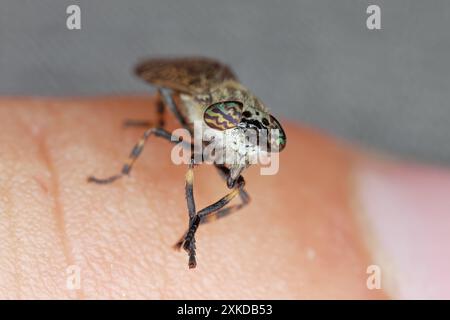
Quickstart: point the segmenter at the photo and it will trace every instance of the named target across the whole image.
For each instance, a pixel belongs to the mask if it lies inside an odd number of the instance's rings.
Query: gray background
[[[232,65],[242,81],[258,95],[277,115],[297,119],[343,137],[410,158],[450,164],[450,1],[398,0],[394,1],[322,0],[298,1],[241,1],[95,0],[78,1],[58,0],[0,0],[0,95],[85,95],[148,92],[148,87],[133,77],[129,70],[140,58],[153,55],[184,55],[199,54],[218,58]],[[82,28],[79,32],[66,30],[66,6],[79,3],[81,10]],[[369,4],[380,5],[382,31],[371,31],[366,28],[366,9]]]

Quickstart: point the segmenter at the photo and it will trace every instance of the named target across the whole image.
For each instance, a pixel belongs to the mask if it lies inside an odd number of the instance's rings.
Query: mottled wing
[[[149,59],[137,65],[135,69],[136,75],[152,85],[192,94],[205,92],[210,88],[226,80],[232,79],[236,79],[235,75],[229,67],[213,59],[197,57],[191,58],[161,58]]]

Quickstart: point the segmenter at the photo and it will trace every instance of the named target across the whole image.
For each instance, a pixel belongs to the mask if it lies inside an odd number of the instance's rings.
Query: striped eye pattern
[[[222,131],[236,127],[239,123],[242,117],[242,112],[243,106],[241,102],[235,101],[226,101],[213,104],[207,108],[204,114],[204,120],[207,125],[211,128]]]

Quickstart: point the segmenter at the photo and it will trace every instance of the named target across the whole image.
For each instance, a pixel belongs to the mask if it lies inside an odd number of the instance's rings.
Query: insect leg
[[[174,101],[172,93],[167,90],[159,88],[158,91],[161,98],[164,103],[171,111],[175,116],[180,123],[184,128],[188,129],[188,125],[185,119],[180,112],[179,109]]]
[[[196,212],[194,196],[193,187],[194,174],[193,170],[194,166],[194,159],[192,158],[187,171],[186,176],[185,192],[186,196],[188,210],[189,216],[189,229],[191,229],[193,225],[198,223],[196,216]],[[189,254],[189,268],[196,268],[196,261],[195,254],[196,256],[195,248],[196,250],[195,243],[195,239],[194,234],[192,234],[190,244],[184,248]]]
[[[165,124],[164,113],[165,115],[165,107],[161,94],[159,94],[157,104],[157,127],[162,128],[164,128]],[[128,119],[124,121],[123,126],[126,127],[144,127],[146,128],[154,126],[154,125],[151,121],[143,120]]]
[[[227,181],[229,175],[229,171],[230,171],[227,167],[221,164],[216,164],[217,163],[214,164],[218,171],[221,177],[226,181]],[[246,191],[245,188],[241,188],[239,193],[240,195],[241,200],[243,203],[247,203],[250,201],[250,197]]]
[[[212,221],[227,215],[238,210],[249,203],[250,199],[247,193],[245,193],[247,196],[243,198],[241,203],[228,207],[224,208],[236,195],[241,193],[245,185],[245,181],[242,175],[238,177],[236,185],[231,192],[221,199],[215,203],[199,211],[197,214],[201,220],[200,223],[204,223]]]
[[[194,159],[191,159],[191,161],[189,164],[185,179],[186,179],[185,189],[187,204],[189,216],[189,219],[192,220],[196,214],[196,209],[195,205],[193,188],[194,174]]]
[[[208,223],[219,219],[229,215],[241,209],[245,206],[250,202],[250,198],[248,197],[240,203],[232,206],[227,207],[211,213],[205,216],[201,219],[200,224]]]
[[[163,128],[165,127],[165,105],[161,96],[159,94],[159,100],[157,105],[158,121],[158,127]]]
[[[228,215],[232,213],[237,211],[249,203],[251,199],[243,185],[239,190],[239,194],[241,199],[241,203],[231,206],[232,207],[223,208],[208,216],[206,216],[200,221],[200,225],[201,224],[213,221]],[[226,181],[229,175],[229,170],[226,166],[219,164],[214,164],[217,169],[221,177]],[[179,249],[182,245],[186,236],[187,232],[186,232],[174,246],[175,249]],[[188,194],[186,191],[186,198],[189,199]],[[242,176],[237,179],[243,179]],[[191,213],[189,217],[192,217]]]
[[[88,182],[93,182],[99,184],[106,184],[111,183],[125,175],[128,175],[130,172],[134,163],[141,153],[148,138],[152,135],[163,138],[169,141],[175,143],[179,142],[171,140],[172,135],[167,131],[161,128],[150,128],[144,132],[144,134],[142,137],[134,147],[131,152],[120,173],[104,179],[100,179],[93,176],[88,177]]]
[[[221,164],[214,163],[214,164],[218,171],[220,176],[226,181],[229,175],[229,169],[225,166]],[[241,207],[248,203],[250,200],[250,198],[248,194],[245,190],[244,188],[243,188],[239,190],[240,198],[241,196],[242,205]],[[186,235],[186,232],[175,245],[174,248],[180,248],[183,242]],[[188,201],[188,208],[189,206],[189,198],[193,198],[192,192],[188,192],[187,188],[186,190],[186,198]],[[186,188],[188,185],[188,179],[186,179]],[[189,216],[192,218],[192,215],[190,210]],[[190,183],[190,187],[192,188],[192,183]],[[200,222],[203,223],[203,221]],[[236,205],[239,206],[241,205]],[[194,212],[195,214],[195,209]]]
[[[153,126],[153,124],[151,121],[143,120],[130,119],[126,119],[123,123],[123,127],[127,128],[130,127],[143,127],[147,128]]]
[[[198,212],[190,221],[189,229],[188,230],[179,241],[175,244],[175,248],[182,248],[189,252],[192,245],[195,240],[195,234],[199,226],[203,221],[208,222],[229,214],[241,208],[249,202],[249,197],[240,204],[232,206],[228,208],[223,208],[237,195],[238,195],[245,185],[245,181],[243,177],[239,176],[236,185],[232,191],[216,202],[206,207]]]

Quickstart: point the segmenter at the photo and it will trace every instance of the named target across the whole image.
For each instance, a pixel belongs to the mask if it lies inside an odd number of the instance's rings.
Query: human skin
[[[86,177],[93,174],[101,178],[118,173],[124,160],[143,132],[141,128],[122,128],[124,119],[156,119],[155,99],[151,97],[107,97],[78,99],[8,98],[0,99],[0,194],[0,298],[137,299],[342,299],[346,298],[369,299],[409,297],[397,269],[392,269],[392,252],[383,247],[385,237],[378,237],[377,209],[387,213],[391,208],[377,208],[384,199],[367,200],[378,193],[380,177],[409,167],[384,159],[328,137],[317,131],[281,120],[288,138],[287,147],[280,155],[280,170],[276,175],[262,176],[257,165],[245,171],[246,188],[252,199],[248,206],[228,217],[200,226],[197,235],[197,268],[189,270],[187,253],[171,248],[187,227],[188,219],[184,190],[186,165],[173,165],[170,156],[172,145],[159,138],[151,137],[129,176],[108,185],[87,184]],[[194,191],[198,210],[217,200],[229,191],[213,166],[203,165],[194,169]],[[381,266],[384,281],[381,289],[369,290],[367,268],[371,265]],[[73,274],[74,267],[80,271],[80,289],[66,285]],[[168,128],[177,128],[173,118],[168,114]],[[434,295],[447,295],[444,288]],[[411,169],[414,174],[428,169]],[[439,201],[434,212],[440,212]],[[424,173],[426,179],[433,174]]]

